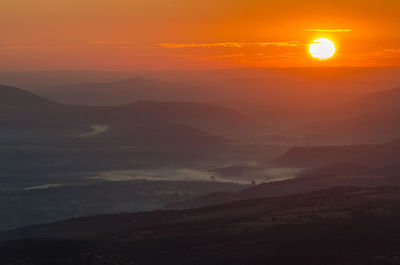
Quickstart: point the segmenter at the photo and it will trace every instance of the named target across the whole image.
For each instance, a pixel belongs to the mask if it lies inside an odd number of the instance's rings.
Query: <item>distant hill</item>
[[[119,107],[115,107],[115,111],[120,112],[120,115],[125,115],[128,113],[133,116],[140,116],[150,121],[153,120],[161,120],[179,124],[180,123],[188,125],[208,132],[225,136],[237,135],[243,133],[250,133],[262,127],[250,117],[235,110],[229,108],[217,106],[209,104],[193,102],[181,102],[171,101],[167,102],[163,101],[140,101]]]
[[[370,93],[362,97],[339,104],[330,106],[330,113],[322,111],[323,116],[316,118],[314,122],[308,123],[295,129],[296,133],[302,133],[313,139],[323,142],[330,142],[343,144],[348,143],[363,143],[367,142],[374,143],[381,143],[396,138],[400,136],[400,123],[397,122],[400,115],[400,88],[393,89]]]
[[[379,111],[383,109],[396,109],[400,108],[400,87],[391,89],[375,92],[370,93],[364,96],[351,101],[347,103],[349,108],[351,108],[355,111],[359,113],[369,113],[375,111]]]
[[[126,79],[120,81],[104,83],[81,83],[70,85],[55,87],[35,89],[35,92],[48,98],[67,104],[77,104],[88,105],[107,106],[127,104],[135,101],[148,100],[171,101],[197,101],[210,99],[205,89],[195,88],[181,84],[175,84],[156,81],[136,76]]]
[[[336,177],[344,177],[348,178],[355,177],[379,176],[383,176],[389,172],[385,172],[380,168],[376,168],[370,165],[353,162],[339,162],[316,168],[309,170],[307,170],[299,175],[298,178],[304,178],[302,179],[311,178],[319,178],[332,179]]]
[[[337,162],[353,160],[357,159],[365,155],[369,155],[371,151],[373,151],[375,147],[379,147],[376,145],[358,145],[354,146],[326,146],[304,147],[294,147],[290,149],[277,159],[272,162],[277,165],[281,166],[294,167],[298,167],[302,168],[313,167],[324,165]]]
[[[387,164],[394,164],[398,163],[400,156],[400,140],[396,140],[381,144],[360,145],[338,146],[325,146],[303,147],[295,147],[290,149],[274,161],[274,163],[281,166],[306,168],[311,167],[316,167],[333,163],[350,161],[355,162],[366,163],[371,165],[380,166]]]

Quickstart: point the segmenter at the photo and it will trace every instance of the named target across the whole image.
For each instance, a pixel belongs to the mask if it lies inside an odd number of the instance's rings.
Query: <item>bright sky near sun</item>
[[[199,69],[246,67],[268,67],[327,66],[400,66],[400,0],[337,0],[333,1],[309,0],[283,0],[277,1],[255,0],[73,0],[2,0],[0,12],[0,70],[81,69]],[[336,54],[328,60],[318,60],[309,55],[308,49],[311,42],[319,38],[327,38],[336,45]]]

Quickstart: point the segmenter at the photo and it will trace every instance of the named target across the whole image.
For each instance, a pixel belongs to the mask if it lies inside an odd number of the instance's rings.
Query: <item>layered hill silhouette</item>
[[[76,105],[66,105],[57,103],[21,89],[12,87],[0,86],[0,93],[1,98],[0,105],[8,113],[1,115],[5,118],[12,119],[14,115],[23,115],[27,121],[36,119],[46,123],[46,120],[56,121],[59,117],[58,124],[71,122],[82,123],[101,123],[124,124],[128,126],[135,123],[140,124],[173,123],[184,124],[198,128],[200,130],[217,130],[228,131],[234,129],[247,128],[252,129],[257,125],[250,118],[238,112],[231,109],[201,103],[191,102],[170,102],[146,101],[130,102],[129,104],[110,107],[99,107]],[[33,108],[32,112],[26,111],[21,114],[20,109]]]
[[[251,121],[262,121],[265,125],[274,124],[289,127],[293,124],[298,124],[293,132],[297,134],[304,134],[306,138],[315,141],[336,143],[341,144],[379,142],[387,141],[400,135],[400,127],[396,121],[400,113],[399,102],[399,88],[375,92],[345,103],[337,103],[329,102],[329,108],[324,103],[324,99],[316,100],[315,106],[307,110],[300,106],[292,106],[292,110],[286,106],[276,106],[272,108],[267,105],[265,109],[249,110],[252,108],[241,106],[245,103],[223,102],[225,92],[217,96],[220,103],[245,110],[251,114]],[[72,104],[95,105],[116,105],[127,104],[137,101],[206,101],[210,99],[206,95],[215,95],[216,91],[205,88],[198,88],[194,89],[181,84],[172,84],[155,81],[139,77],[134,77],[120,81],[105,83],[83,83],[66,86],[36,89],[39,94],[59,102]],[[247,128],[248,123],[241,127]],[[240,126],[237,126],[233,129],[238,130]]]
[[[157,157],[157,161],[171,161],[186,154],[187,160],[192,159],[206,153],[216,153],[222,150],[226,150],[230,144],[224,132],[250,128],[254,125],[248,117],[234,110],[201,103],[195,103],[143,101],[122,105],[109,107],[74,105],[67,105],[54,102],[17,88],[11,87],[0,87],[1,104],[0,121],[2,128],[2,141],[6,146],[4,154],[1,158],[4,163],[0,167],[3,172],[47,172],[49,168],[61,170],[69,171],[71,166],[74,170],[93,169],[98,165],[100,170],[108,166],[112,169],[136,167],[138,163],[149,163],[152,156]],[[137,156],[141,154],[149,159],[145,162]],[[31,144],[31,148],[26,149],[26,143]],[[110,154],[119,159],[110,159]],[[108,158],[111,162],[106,164]]]

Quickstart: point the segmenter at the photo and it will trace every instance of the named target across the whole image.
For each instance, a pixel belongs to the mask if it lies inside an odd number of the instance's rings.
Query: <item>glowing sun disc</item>
[[[335,47],[334,43],[330,40],[325,38],[320,38],[315,40],[311,43],[309,47],[309,51],[312,57],[317,58],[321,60],[323,60],[327,59],[331,57],[335,54]]]

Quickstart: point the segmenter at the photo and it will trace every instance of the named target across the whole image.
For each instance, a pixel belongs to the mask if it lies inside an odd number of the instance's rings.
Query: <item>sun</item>
[[[334,43],[330,40],[325,38],[320,38],[315,40],[311,43],[309,47],[309,51],[312,57],[317,58],[321,60],[324,60],[332,57],[335,53],[336,48],[335,47]]]

